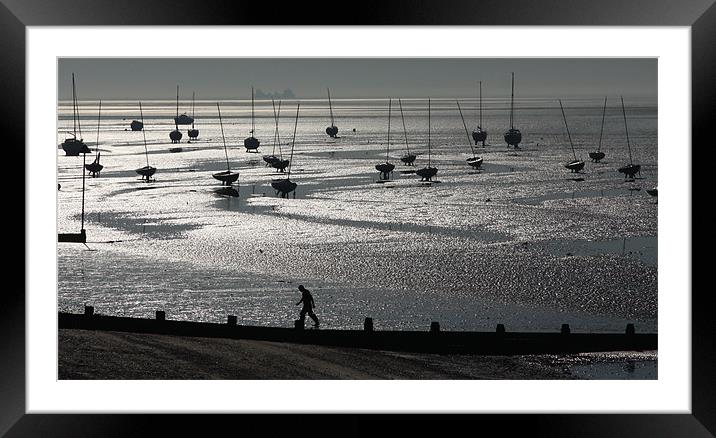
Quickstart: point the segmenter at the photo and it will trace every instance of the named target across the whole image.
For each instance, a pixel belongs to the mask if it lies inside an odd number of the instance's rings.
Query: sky
[[[249,99],[251,85],[266,92],[280,92],[290,88],[298,99],[325,98],[328,86],[333,98],[438,97],[473,97],[477,95],[477,82],[483,81],[483,97],[510,97],[510,73],[515,72],[515,95],[520,98],[539,97],[574,97],[615,95],[636,96],[657,99],[657,58],[308,58],[59,58],[58,63],[58,91],[60,100],[71,100],[71,73],[76,75],[78,99],[82,100],[105,99],[175,99],[178,84],[182,99],[191,98],[192,91],[196,91],[198,99]]]

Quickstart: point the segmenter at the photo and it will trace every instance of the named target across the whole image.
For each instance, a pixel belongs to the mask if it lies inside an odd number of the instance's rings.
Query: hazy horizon
[[[176,95],[176,85],[180,85],[180,99],[186,101],[196,90],[197,100],[250,100],[252,86],[266,93],[279,93],[290,89],[297,99],[326,99],[326,88],[331,88],[331,97],[337,99],[385,98],[389,96],[409,98],[438,97],[477,97],[479,80],[483,82],[483,95],[485,99],[510,97],[510,73],[515,72],[515,95],[517,99],[548,97],[561,98],[623,95],[657,99],[657,58],[362,58],[58,58],[58,99],[71,100],[71,73],[76,75],[78,99],[83,100],[174,100]]]

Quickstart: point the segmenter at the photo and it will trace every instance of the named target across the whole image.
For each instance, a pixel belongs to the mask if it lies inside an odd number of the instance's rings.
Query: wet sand
[[[209,379],[272,379],[464,379],[569,379],[573,377],[561,368],[534,361],[522,356],[486,356],[418,354],[259,341],[175,336],[116,332],[60,329],[59,334],[59,379],[188,379],[192,380]]]

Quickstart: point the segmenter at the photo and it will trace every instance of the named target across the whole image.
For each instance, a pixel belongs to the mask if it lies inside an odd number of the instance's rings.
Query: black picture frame
[[[0,4],[0,48],[3,54],[0,72],[3,95],[1,100],[4,145],[25,145],[25,31],[27,26],[106,25],[241,25],[268,24],[357,25],[519,25],[598,26],[691,26],[692,94],[692,144],[709,145],[711,129],[716,113],[716,8],[712,0],[608,0],[597,2],[590,0],[498,0],[483,1],[455,0],[451,2],[429,1],[364,1],[341,5],[323,0],[311,2],[282,2],[276,15],[276,4],[244,1],[134,0],[119,1],[105,0],[3,0]],[[173,430],[185,433],[199,425],[203,437],[224,433],[227,427],[235,433],[247,432],[247,422],[255,423],[262,435],[274,435],[281,431],[296,434],[304,420],[292,416],[276,419],[260,416],[237,418],[233,415],[205,415],[201,416],[25,414],[25,289],[5,284],[0,307],[0,436],[111,436],[169,434]],[[509,415],[499,414],[439,417],[440,434],[447,432],[442,425],[449,424],[451,430],[481,431],[498,430],[500,435],[569,436],[681,436],[704,437],[716,435],[715,326],[712,316],[708,288],[668,292],[692,296],[692,414],[595,414]],[[375,420],[387,420],[386,416],[332,415],[329,420],[311,421],[326,434],[329,426],[341,426],[339,436],[362,436],[376,433]],[[397,420],[405,434],[414,429],[424,435],[435,429],[434,416],[390,416],[391,423]],[[695,228],[710,217],[694,215],[692,223]],[[16,177],[21,181],[26,177],[22,166],[16,167],[23,174]],[[13,196],[26,195],[17,185]],[[684,144],[673,152],[684,151]],[[25,235],[33,231],[25,226]],[[15,263],[26,260],[18,256]]]

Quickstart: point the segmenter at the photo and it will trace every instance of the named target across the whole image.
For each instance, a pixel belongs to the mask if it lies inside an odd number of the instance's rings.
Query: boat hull
[[[576,173],[580,171],[584,168],[585,164],[584,161],[579,160],[575,160],[570,162],[564,165],[566,166],[563,166],[571,171],[571,172]]]
[[[182,137],[182,133],[178,130],[173,130],[175,131],[170,132],[169,136],[172,142],[173,143],[179,143]]]
[[[605,157],[605,153],[603,152],[599,151],[597,152],[590,152],[589,154],[590,160],[591,158],[594,162],[598,162],[601,160]]]
[[[82,140],[78,140],[73,138],[65,140],[62,144],[62,147],[65,152],[66,156],[77,156],[81,154],[91,153],[91,151]]]
[[[476,146],[481,141],[484,147],[487,136],[487,131],[478,128],[478,130],[472,132],[472,137]]]
[[[141,131],[143,128],[143,124],[141,121],[133,120],[130,125],[130,129],[133,131]]]
[[[175,124],[178,125],[189,125],[193,123],[194,123],[194,119],[191,117],[184,114],[174,118]]]
[[[293,182],[288,179],[281,179],[279,180],[274,180],[271,184],[272,188],[274,188],[278,194],[285,198],[289,193],[293,192],[297,188],[297,184]]]
[[[504,139],[508,146],[512,146],[516,148],[521,143],[522,137],[521,132],[517,129],[511,129],[504,134]]]
[[[225,185],[229,185],[238,180],[239,176],[239,172],[226,171],[215,173],[211,176],[220,181]]]
[[[259,148],[260,142],[259,140],[252,136],[253,137],[249,137],[244,140],[244,148],[245,146],[247,152],[255,151]]]
[[[93,162],[85,165],[85,169],[94,177],[99,176],[100,173],[104,166],[97,162]]]
[[[426,167],[416,171],[416,174],[421,177],[422,182],[423,181],[431,181],[432,178],[437,174],[438,170],[437,168],[433,167]]]
[[[58,233],[58,242],[75,243],[86,243],[86,232],[83,228],[79,233]]]
[[[413,165],[415,160],[416,160],[416,155],[411,154],[407,154],[400,158],[401,162],[405,165],[411,166]]]
[[[325,131],[330,137],[335,138],[337,135],[338,131],[338,127],[334,126],[328,126]]]
[[[628,177],[630,178],[634,178],[634,176],[638,173],[640,173],[640,165],[631,164],[625,166],[618,169],[619,172],[624,174],[626,179]]]
[[[481,166],[483,162],[483,158],[481,157],[474,157],[466,160],[466,161],[469,165],[475,169],[479,169]]]
[[[187,132],[188,137],[192,139],[196,139],[199,135],[199,130],[195,129],[189,129]]]
[[[141,175],[143,178],[148,180],[155,174],[157,169],[151,166],[145,166],[143,167],[135,170],[137,174]]]
[[[275,162],[279,161],[281,159],[280,158],[274,155],[266,155],[262,157],[266,164],[266,166],[270,166]]]
[[[658,196],[658,190],[657,188],[653,188],[651,189],[647,189],[646,192],[650,195],[655,197]]]
[[[280,172],[284,172],[286,168],[289,165],[290,161],[288,160],[281,160],[279,159],[271,163],[271,168],[272,167]]]

